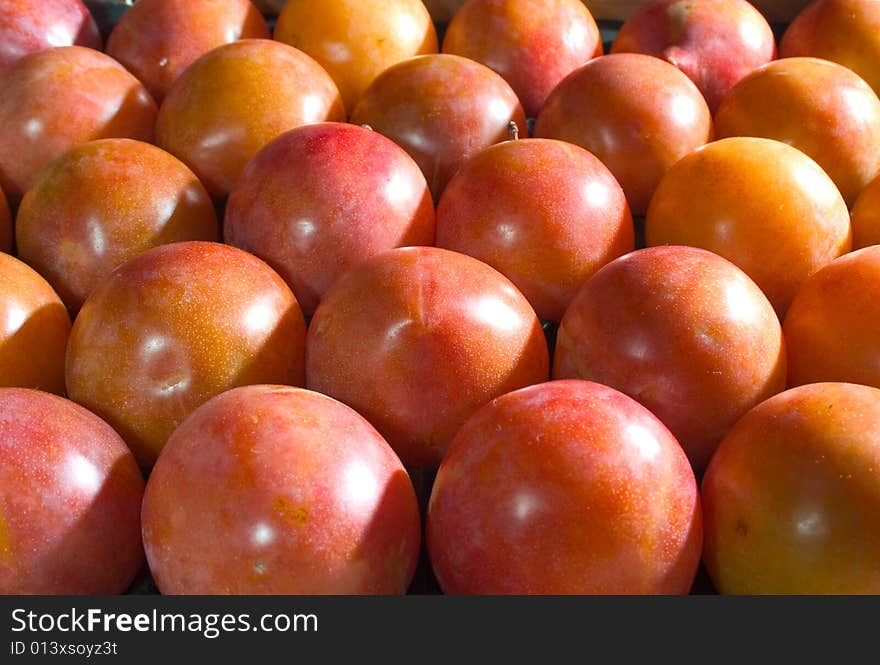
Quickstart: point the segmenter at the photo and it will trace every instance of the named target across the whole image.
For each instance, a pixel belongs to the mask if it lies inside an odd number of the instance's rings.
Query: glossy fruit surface
[[[149,564],[160,591],[169,594],[404,594],[414,573],[420,544],[420,517],[412,483],[396,455],[371,425],[345,405],[313,392],[281,386],[260,385],[233,389],[204,404],[174,432],[151,474],[144,500],[143,535]]]
[[[608,264],[585,283],[564,315],[557,336],[553,373],[554,379],[577,378],[592,380],[613,387],[633,397],[663,421],[683,447],[695,469],[702,471],[727,430],[750,408],[786,387],[785,349],[780,322],[766,297],[748,276],[730,262],[711,252],[691,247],[669,246],[639,250]]]
[[[623,23],[614,40],[611,53],[636,52],[663,58],[684,72],[700,89],[713,113],[730,88],[750,72],[773,59],[776,54],[775,38],[771,27],[761,13],[747,0],[654,0],[644,4]]]
[[[96,24],[88,9],[81,0],[4,0],[0,5],[0,72],[25,55],[60,46],[78,45],[98,50],[102,49],[102,41]]]
[[[573,72],[554,89],[538,116],[533,133],[535,137],[559,139],[579,145],[595,155],[606,165],[622,186],[633,214],[642,216],[660,179],[675,162],[712,138],[712,124],[709,109],[697,87],[679,70],[661,59],[639,54],[625,53],[598,57]]]
[[[823,266],[852,248],[849,215],[845,203],[833,182],[815,162],[803,153],[781,142],[763,138],[736,137],[713,142],[689,155],[673,166],[658,186],[646,216],[646,241],[649,246],[669,244],[690,245],[710,250],[732,261],[757,283],[781,317],[804,281]]]
[[[255,38],[269,39],[270,35],[265,19],[249,0],[187,0],[183,2],[169,2],[165,0],[140,0],[124,13],[108,37],[106,51],[139,78],[160,104],[170,86],[189,64],[212,49],[240,39]]]
[[[16,205],[45,165],[79,143],[102,138],[123,137],[151,142],[156,118],[156,104],[140,82],[109,56],[89,48],[70,46],[50,49],[26,56],[0,74],[0,175],[0,185],[11,202]]]
[[[26,264],[8,254],[0,253],[0,386],[13,386],[38,389],[59,394],[64,393],[64,356],[71,328],[70,318],[63,303],[46,280]]]
[[[274,32],[274,39],[287,43],[309,54],[327,70],[339,88],[346,110],[350,113],[363,92],[380,73],[391,66],[410,57],[438,52],[437,34],[428,12],[421,0],[323,0],[319,3],[312,0],[288,0],[279,14]]]
[[[125,591],[141,568],[144,558],[140,533],[140,512],[144,481],[132,455],[117,433],[94,414],[63,398],[34,390],[0,387],[0,594],[117,594]]]
[[[367,124],[405,149],[421,168],[436,202],[449,180],[465,161],[487,146],[509,138],[509,124],[512,120],[521,128],[526,128],[526,118],[516,94],[500,76],[480,63],[447,53],[415,57],[395,65],[378,76],[363,95],[352,113],[352,124]]]
[[[400,246],[435,244],[435,216],[431,195],[419,167],[406,152],[381,134],[358,126],[341,123],[320,123],[291,130],[271,142],[251,161],[228,199],[223,233],[227,242],[259,256],[275,269],[292,288],[305,314],[310,317],[328,288],[345,270],[382,251]]]
[[[853,72],[838,64],[814,58],[786,58],[768,64],[756,70],[731,89],[715,115],[715,128],[717,137],[740,136],[757,136],[779,140],[801,150],[815,160],[837,185],[848,204],[852,205],[863,188],[880,173],[880,100],[871,88]]]
[[[880,387],[880,312],[876,306],[880,295],[880,246],[872,246],[844,255],[823,268],[803,284],[789,309],[784,322],[784,330],[790,349],[789,386],[824,381],[851,382]]]
[[[329,75],[311,58],[299,50],[279,42],[263,39],[247,39],[215,48],[188,67],[170,88],[160,108],[156,128],[157,144],[184,161],[195,173],[213,196],[222,197],[228,195],[248,161],[267,143],[282,133],[302,125],[329,120],[342,122],[345,116],[338,90]]]
[[[705,529],[704,562],[715,585],[722,594],[876,594],[880,589],[880,576],[876,564],[880,556],[880,389],[843,383],[819,383],[788,390],[759,405],[740,420],[720,446],[702,482]]]
[[[573,144],[547,139],[523,139],[490,146],[466,163],[449,183],[438,205],[437,245],[473,256],[491,265],[513,281],[544,320],[559,321],[580,286],[605,263],[633,249],[634,237],[632,218],[622,189],[607,168],[593,155]]]
[[[503,395],[476,413],[460,430],[436,476],[428,508],[426,534],[432,566],[445,593],[455,594],[680,594],[689,592],[699,562],[702,533],[700,501],[693,473],[676,439],[650,412],[622,393],[600,384],[582,381],[553,381]]]
[[[238,249],[216,243],[190,241],[175,243],[148,250],[117,269],[94,290],[75,320],[67,352],[66,383],[69,396],[104,418],[123,436],[143,467],[152,465],[171,432],[198,406],[221,392],[237,386],[268,382],[291,385],[302,385],[305,330],[303,315],[292,293],[280,277],[259,259]]]
[[[440,248],[402,248],[386,251],[346,273],[330,288],[310,323],[307,344],[307,387],[331,396],[355,408],[379,430],[407,466],[437,467],[457,429],[475,410],[493,398],[511,390],[547,380],[549,373],[549,353],[540,322],[525,298],[503,275],[476,259]]]
[[[16,218],[16,232],[18,256],[45,276],[71,311],[77,311],[96,285],[114,269],[143,251],[162,244],[184,240],[219,240],[219,228],[211,198],[191,170],[170,154],[152,145],[127,139],[105,139],[80,145],[55,160],[40,173],[34,185],[24,196]]]
[[[802,10],[788,26],[780,42],[780,57],[810,56],[833,61],[850,68],[870,84],[876,93],[880,96],[880,4],[872,0],[815,0]]]
[[[521,101],[527,116],[535,117],[552,90],[567,74],[603,52],[601,36],[595,19],[581,0],[552,0],[541,2],[530,0],[473,0],[458,10],[446,29],[442,47],[443,52],[463,56],[482,63],[499,73],[511,86]]]

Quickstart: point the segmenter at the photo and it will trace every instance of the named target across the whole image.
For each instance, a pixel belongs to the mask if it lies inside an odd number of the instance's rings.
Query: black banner
[[[817,598],[799,597],[738,598],[717,596],[663,597],[591,597],[473,598],[434,596],[380,597],[189,597],[125,596],[121,597],[7,597],[0,600],[3,630],[0,645],[0,663],[87,661],[130,663],[169,659],[222,657],[223,661],[279,656],[332,662],[347,657],[421,661],[474,659],[488,650],[492,660],[534,658],[542,663],[573,659],[599,662],[664,657],[690,660],[737,656],[750,659],[783,648],[787,660],[799,654],[833,657],[834,663],[872,648],[880,598]]]

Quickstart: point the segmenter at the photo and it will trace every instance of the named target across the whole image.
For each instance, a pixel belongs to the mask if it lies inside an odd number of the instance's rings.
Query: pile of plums
[[[722,593],[880,593],[880,3],[869,0],[814,0],[787,25],[772,25],[746,0],[650,0],[608,35],[581,0],[321,0],[145,0],[116,4],[113,22],[94,20],[112,1],[20,0],[0,4],[0,593],[125,593],[144,569],[165,594],[398,594],[410,591],[419,565],[449,594],[683,594],[705,584]]]

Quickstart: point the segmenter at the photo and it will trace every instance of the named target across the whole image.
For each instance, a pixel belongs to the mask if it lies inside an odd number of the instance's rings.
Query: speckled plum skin
[[[685,594],[690,590],[699,563],[702,534],[700,500],[694,475],[685,455],[672,434],[646,408],[612,388],[585,381],[553,381],[500,396],[475,414],[460,430],[437,473],[427,511],[426,536],[432,566],[444,593],[462,594]]]
[[[771,27],[759,11],[747,0],[652,0],[636,10],[622,25],[612,45],[611,53],[635,52],[662,58],[679,68],[698,86],[713,113],[729,90],[745,76],[755,69],[774,59],[776,55],[776,41]]]
[[[47,279],[71,311],[76,312],[93,289],[114,269],[143,251],[162,244],[186,240],[219,240],[219,226],[210,196],[189,168],[170,154],[150,144],[128,139],[106,139],[79,145],[55,160],[40,173],[34,185],[23,198],[16,217],[17,255]]]
[[[98,50],[102,50],[102,41],[95,21],[81,0],[4,0],[0,5],[0,72],[25,55],[60,46],[78,45]]]
[[[350,113],[363,92],[382,71],[410,57],[438,52],[438,41],[436,31],[428,11],[420,0],[309,0],[288,0],[279,14],[274,31],[274,39],[287,43],[309,54],[327,70],[339,88],[346,110]]]
[[[880,389],[847,383],[818,383],[791,389],[760,404],[744,416],[720,445],[701,484],[705,523],[704,563],[715,586],[723,594],[880,594],[880,469]]]
[[[852,208],[851,214],[852,240],[853,249],[858,249],[874,245],[880,244],[880,175],[862,190]]]
[[[0,186],[13,204],[17,204],[45,165],[79,143],[102,138],[124,137],[151,142],[157,110],[155,102],[141,83],[121,65],[107,55],[86,47],[70,46],[50,49],[25,56],[0,73],[0,140]]]
[[[367,89],[352,112],[352,124],[367,124],[405,149],[421,168],[436,202],[449,180],[465,161],[487,146],[509,138],[509,122],[514,121],[521,129],[526,127],[526,118],[517,96],[504,79],[484,65],[459,56],[447,54],[434,54],[411,58],[391,67],[378,76]]]
[[[224,234],[226,242],[257,255],[278,271],[291,287],[306,316],[311,316],[327,289],[343,273],[376,253],[399,246],[433,245],[435,240],[435,212],[429,189],[419,167],[406,152],[381,134],[355,125],[340,123],[319,123],[288,131],[263,148],[246,168],[229,197],[225,211]]]
[[[780,57],[812,56],[839,63],[851,69],[864,79],[880,96],[880,5],[872,0],[816,0],[805,7],[788,26],[780,42]]]
[[[436,468],[458,428],[473,412],[496,396],[549,378],[549,353],[538,317],[523,296],[507,278],[479,260],[441,248],[397,248],[375,256],[342,276],[327,293],[311,321],[308,332],[306,358],[306,387],[339,399],[366,417],[389,442],[406,466]]]
[[[65,594],[117,594],[125,591],[141,568],[144,560],[140,530],[140,511],[145,482],[132,455],[118,434],[98,417],[69,400],[37,390],[0,387],[0,594]]]
[[[768,64],[754,71],[731,89],[715,115],[716,134],[719,138],[731,136],[758,136],[782,141],[802,151],[814,159],[834,181],[848,205],[852,205],[859,194],[880,172],[880,100],[875,92],[857,75],[842,65],[815,58],[786,58]]]
[[[195,173],[213,196],[224,197],[228,195],[247,163],[265,145],[284,132],[302,125],[325,121],[345,121],[345,113],[337,87],[320,65],[302,51],[276,41],[264,39],[246,39],[215,48],[198,59],[181,74],[172,85],[161,105],[156,126],[157,144],[184,161]]]
[[[124,13],[108,37],[106,52],[120,62],[144,83],[157,102],[161,103],[171,84],[195,60],[214,48],[240,39],[255,38],[267,39],[271,36],[265,19],[249,0],[188,0],[184,2],[169,2],[165,0],[140,0]]]
[[[783,328],[790,348],[789,386],[825,381],[850,382],[880,387],[880,312],[877,305],[880,294],[880,246],[871,246],[842,256],[821,269],[803,284],[786,315]]]
[[[64,372],[65,352],[71,328],[70,317],[63,303],[47,281],[29,266],[8,254],[0,253],[0,386],[32,388],[60,394],[64,392]]]
[[[731,261],[749,275],[767,296],[781,318],[804,281],[823,266],[851,249],[851,228],[846,204],[835,185],[819,165],[799,150],[780,142],[764,138],[734,137],[713,142],[685,157],[671,168],[659,185],[647,213],[645,225],[646,243],[650,246],[670,244],[697,246],[715,252]]]
[[[217,394],[237,386],[264,383],[303,385],[305,321],[293,294],[277,273],[257,258],[239,249],[211,242],[189,241],[164,245],[145,252],[119,267],[92,292],[75,320],[67,351],[65,376],[68,395],[106,420],[121,434],[144,468],[152,465],[173,430],[197,407]]]
[[[576,378],[594,380],[627,393],[658,416],[676,437],[698,473],[702,472],[724,435],[747,410],[786,387],[786,356],[781,326],[773,307],[754,282],[732,263],[709,251],[690,247],[670,246],[639,250],[608,264],[585,283],[564,315],[557,336],[553,373],[555,379]]]
[[[554,87],[569,73],[603,52],[601,36],[593,16],[581,0],[475,0],[462,7],[451,20],[446,30],[442,47],[443,52],[463,56],[482,63],[499,73],[511,86],[521,101],[527,117],[535,117]]]
[[[0,252],[11,252],[13,247],[14,239],[14,221],[10,211],[9,206],[1,187],[0,190]]]
[[[199,408],[174,432],[151,474],[143,504],[143,537],[150,567],[159,589],[166,594],[399,594],[406,592],[416,566],[421,535],[420,516],[412,483],[399,459],[374,428],[353,410],[325,396],[301,389],[262,385],[232,389]]]
[[[506,275],[525,295],[541,319],[558,322],[581,285],[603,265],[635,248],[633,221],[622,189],[608,169],[593,155],[573,144],[547,139],[523,139],[490,146],[468,161],[448,184],[438,204],[437,215],[437,246],[475,256]]]
[[[537,138],[554,138],[579,145],[595,155],[608,167],[623,188],[633,215],[643,215],[659,180],[674,163],[712,138],[712,121],[709,109],[699,90],[685,74],[664,60],[641,54],[625,53],[597,57],[564,78],[551,93],[537,118],[533,134]]]

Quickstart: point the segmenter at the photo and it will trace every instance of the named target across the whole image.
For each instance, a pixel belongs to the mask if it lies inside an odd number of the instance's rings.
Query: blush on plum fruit
[[[609,263],[585,283],[564,315],[557,336],[553,373],[555,379],[576,378],[592,380],[615,388],[631,396],[658,416],[677,438],[698,474],[704,470],[715,448],[730,428],[747,410],[786,387],[786,354],[780,322],[767,298],[746,274],[721,256],[693,247],[669,246],[640,250]]]
[[[345,116],[339,92],[329,75],[308,55],[288,45],[265,39],[246,39],[213,49],[190,65],[171,86],[160,108],[156,126],[157,144],[178,157],[190,167],[213,196],[224,197],[228,195],[247,163],[263,146],[284,132],[302,125],[325,121],[344,121]]]
[[[70,310],[76,312],[96,285],[114,269],[143,251],[159,245],[182,240],[219,240],[219,228],[213,204],[207,192],[190,169],[170,154],[152,145],[128,139],[106,139],[83,144],[63,154],[43,170],[23,199],[16,218],[16,237],[19,257],[33,267],[49,281]]]
[[[0,72],[25,55],[55,47],[75,45],[101,50],[102,42],[97,25],[88,9],[81,0],[4,0],[0,5]]]
[[[736,137],[713,142],[685,157],[672,167],[660,183],[647,212],[645,228],[646,241],[649,246],[670,244],[695,246],[710,250],[730,260],[752,278],[765,294],[781,318],[805,280],[820,268],[851,249],[851,230],[847,207],[837,188],[820,166],[802,152],[781,142],[764,138]]]
[[[124,592],[141,568],[144,559],[140,530],[140,511],[145,482],[132,455],[118,434],[98,417],[67,399],[39,391],[17,388],[0,388],[0,569],[0,594],[116,594]]]
[[[667,428],[640,404],[612,388],[586,381],[552,381],[503,395],[475,413],[459,431],[437,473],[427,510],[426,539],[433,569],[444,592],[455,594],[687,594],[698,570],[702,537],[700,500],[695,478],[684,452]]]
[[[8,254],[0,253],[0,386],[32,388],[60,394],[64,393],[64,372],[65,352],[71,328],[70,317],[63,303],[47,281],[29,266]]]
[[[569,73],[603,52],[601,36],[593,16],[581,0],[553,0],[537,3],[532,0],[472,0],[460,8],[447,27],[442,46],[442,52],[463,56],[482,63],[500,74],[511,86],[521,101],[527,117],[535,117],[554,87]]]
[[[853,250],[875,245],[880,244],[880,175],[862,190],[852,208],[851,217]]]
[[[407,466],[436,467],[458,428],[477,409],[496,396],[524,386],[548,380],[549,352],[539,319],[524,297],[508,279],[479,260],[440,248],[398,248],[381,253],[346,273],[330,288],[311,321],[307,341],[306,366],[307,387],[339,399],[365,416],[383,435]]]
[[[0,185],[11,202],[16,205],[45,165],[79,143],[102,138],[124,137],[151,142],[156,118],[156,104],[142,84],[121,65],[107,55],[86,47],[70,46],[50,49],[23,57],[0,74],[0,175]]]
[[[162,101],[172,83],[196,59],[216,47],[245,38],[270,38],[267,22],[250,0],[187,0],[183,2],[170,2],[166,0],[139,0],[124,13],[108,37],[106,51],[142,81],[158,103]]]
[[[712,118],[706,102],[693,82],[674,66],[658,58],[640,54],[625,53],[597,57],[567,76],[552,92],[537,118],[534,130],[534,137],[554,138],[579,145],[595,155],[607,166],[623,188],[633,215],[643,215],[659,180],[675,162],[712,138]]]
[[[350,113],[365,90],[378,75],[391,66],[410,57],[438,52],[438,38],[430,16],[421,0],[288,0],[279,14],[274,31],[274,39],[291,45],[310,55],[326,69],[338,87],[346,109]]]
[[[752,71],[772,60],[776,54],[776,43],[772,29],[762,14],[747,0],[653,0],[642,5],[624,22],[614,40],[611,53],[636,52],[663,58],[684,72],[699,88],[713,113],[731,87]]]
[[[806,281],[796,295],[785,318],[783,328],[790,351],[789,382],[791,386],[824,381],[849,382],[880,387],[880,310],[877,305],[880,300],[880,246],[871,246],[842,256],[821,269]]]
[[[143,467],[152,465],[171,432],[197,407],[215,395],[237,386],[269,382],[290,385],[303,385],[305,322],[294,295],[276,272],[253,255],[219,243],[190,241],[165,245],[146,251],[121,266],[97,286],[80,310],[71,332],[66,361],[66,384],[69,396],[107,420],[123,437]]]
[[[873,0],[816,0],[804,8],[788,26],[780,42],[780,57],[812,56],[835,62],[847,67],[863,78],[880,96],[880,4]]]
[[[731,89],[715,115],[715,128],[717,137],[742,136],[756,136],[779,140],[801,150],[815,160],[833,180],[848,204],[852,205],[863,188],[880,173],[880,100],[867,83],[849,69],[835,63],[814,58],[786,58],[768,64],[754,71]]]
[[[201,406],[173,433],[150,475],[143,506],[143,536],[150,568],[159,589],[166,594],[397,594],[405,593],[416,568],[421,534],[419,510],[412,482],[397,456],[374,428],[353,410],[332,399],[310,391],[279,386],[261,385],[232,389]]]
[[[739,421],[719,447],[702,482],[705,527],[704,562],[716,589],[723,594],[880,594],[880,575],[876,564],[880,557],[880,389],[847,383],[817,383],[788,390],[756,406]]]
[[[634,249],[634,227],[624,193],[612,174],[595,156],[572,144],[548,139],[523,139],[490,146],[464,164],[445,189],[437,209],[437,245],[473,256],[487,263],[508,277],[522,291],[541,319],[558,322],[580,286],[605,263]]]
[[[264,147],[247,166],[229,197],[225,213],[224,240],[262,258],[280,274],[291,287],[306,316],[310,316],[329,287],[343,272],[385,249],[411,245],[433,245],[435,236],[435,212],[425,178],[412,158],[388,138],[362,127],[341,123],[319,123],[288,131]]]
[[[526,118],[517,96],[504,79],[484,65],[462,57],[448,54],[435,54],[415,57],[392,66],[377,77],[365,92],[352,113],[351,122],[355,124],[367,124],[405,149],[421,168],[436,202],[449,180],[465,161],[487,146],[508,139],[508,126],[512,120],[521,128],[526,128]]]

